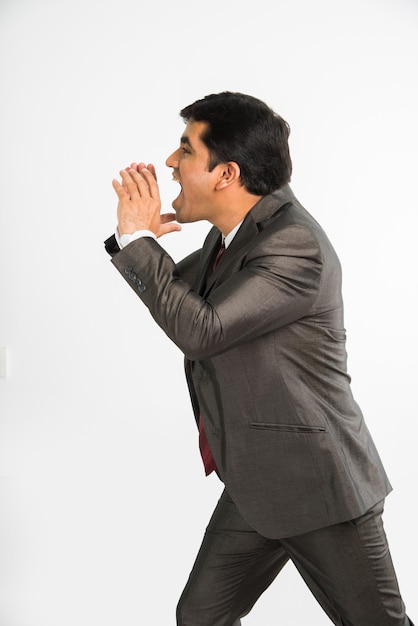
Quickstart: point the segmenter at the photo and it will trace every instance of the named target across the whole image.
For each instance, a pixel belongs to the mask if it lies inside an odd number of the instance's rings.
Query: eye
[[[185,154],[189,154],[191,153],[190,150],[183,146],[181,148],[182,153]]]

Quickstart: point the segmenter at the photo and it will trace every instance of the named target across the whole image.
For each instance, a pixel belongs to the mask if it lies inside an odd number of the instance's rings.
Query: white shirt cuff
[[[131,234],[126,234],[120,235],[117,228],[115,232],[115,237],[118,244],[121,249],[125,247],[130,243],[135,240],[142,237],[151,237],[157,239],[156,235],[150,230],[138,230]]]

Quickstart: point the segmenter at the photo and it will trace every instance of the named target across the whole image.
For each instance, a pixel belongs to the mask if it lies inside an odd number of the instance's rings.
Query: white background
[[[175,607],[221,487],[216,478],[204,479],[183,372],[182,355],[155,325],[147,311],[111,265],[101,243],[114,230],[116,201],[110,180],[133,159],[156,163],[165,209],[179,191],[163,162],[176,146],[184,125],[177,113],[184,106],[209,93],[225,90],[244,91],[265,100],[290,123],[294,193],[326,229],[343,263],[349,362],[355,395],[361,405],[395,489],[386,502],[386,527],[405,602],[413,619],[418,620],[416,518],[417,319],[416,302],[418,92],[417,88],[418,4],[415,0],[258,0],[166,1],[0,0],[1,128],[0,241],[0,345],[9,349],[9,377],[0,381],[0,626],[158,626],[175,623]],[[245,626],[330,623],[290,564],[244,621]],[[200,245],[209,225],[199,223],[161,240],[176,260]]]

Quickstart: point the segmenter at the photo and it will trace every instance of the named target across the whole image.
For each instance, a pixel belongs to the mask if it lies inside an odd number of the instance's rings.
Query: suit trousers
[[[294,537],[277,540],[265,538],[248,525],[227,492],[224,490],[210,521],[190,576],[177,607],[177,626],[241,626],[240,618],[248,614],[259,597],[273,581],[287,562],[292,561],[315,597],[333,623],[339,626],[411,626],[401,597],[382,522],[383,501],[359,518]]]

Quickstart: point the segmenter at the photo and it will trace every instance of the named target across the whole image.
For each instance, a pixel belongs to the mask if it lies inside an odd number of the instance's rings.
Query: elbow
[[[187,359],[193,361],[199,361],[207,359],[213,356],[213,351],[206,350],[200,345],[192,345],[188,343],[184,346],[179,346]]]
[[[220,341],[216,341],[216,338],[212,337],[206,340],[195,340],[191,337],[188,337],[186,341],[182,342],[182,344],[177,344],[184,354],[187,359],[193,361],[200,361],[212,358],[224,350]]]

